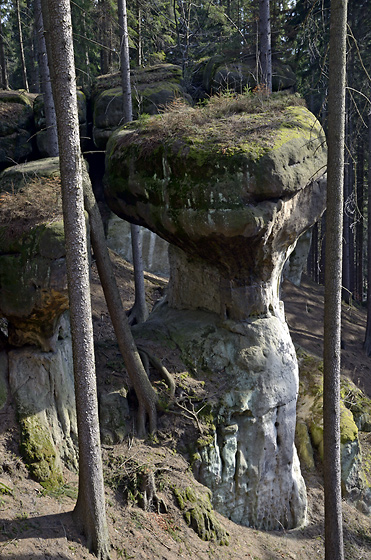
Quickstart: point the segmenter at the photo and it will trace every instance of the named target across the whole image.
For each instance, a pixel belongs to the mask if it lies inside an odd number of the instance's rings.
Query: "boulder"
[[[256,60],[255,56],[244,56],[237,59],[231,58],[229,59],[222,55],[215,55],[204,63],[202,83],[203,89],[208,95],[222,92],[227,90],[242,93],[247,90],[251,90],[257,86],[256,76],[257,72]],[[294,88],[296,81],[296,77],[290,66],[277,59],[273,59],[272,64],[272,87],[273,91],[280,91]]]
[[[371,499],[370,482],[366,459],[363,454],[360,436],[360,431],[369,431],[369,420],[371,416],[371,401],[364,394],[350,379],[341,376],[340,429],[341,479],[343,497],[350,501],[364,513],[371,515]],[[314,469],[313,450],[316,449],[321,460],[323,460],[323,360],[299,348],[297,353],[299,361],[300,379],[300,387],[297,408],[297,423],[296,438],[300,461],[307,468]]]
[[[32,100],[29,95],[16,91],[0,91],[0,170],[13,165],[16,162],[21,162],[30,157],[33,151],[33,147],[32,136],[34,131],[33,122]]]
[[[196,475],[213,491],[213,502],[217,510],[239,523],[269,530],[299,526],[306,520],[306,494],[294,443],[296,401],[298,389],[298,368],[294,349],[285,320],[279,289],[282,269],[299,236],[315,222],[324,210],[326,186],[322,176],[326,161],[325,134],[312,114],[288,96],[271,96],[265,112],[257,111],[249,96],[217,97],[201,109],[182,108],[143,123],[134,123],[113,134],[107,146],[105,183],[108,203],[117,215],[149,228],[175,246],[170,250],[170,277],[167,303],[157,308],[149,321],[156,319],[157,331],[162,320],[171,338],[182,348],[186,364],[191,360],[217,384],[223,382],[223,395],[213,405],[215,429],[212,439],[200,446]]]
[[[180,67],[170,64],[163,64],[146,68],[134,69],[131,74],[133,110],[134,119],[143,114],[155,114],[161,112],[169,104],[178,98],[188,99],[186,94],[181,84],[182,75]],[[105,148],[108,139],[114,130],[122,124],[123,112],[123,105],[122,88],[119,74],[99,77],[93,91],[93,136],[96,146],[101,149]]]

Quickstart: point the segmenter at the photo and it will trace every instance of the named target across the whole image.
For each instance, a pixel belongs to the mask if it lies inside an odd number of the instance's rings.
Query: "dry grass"
[[[186,104],[182,99],[178,99],[166,107],[162,113],[153,117],[145,115],[127,127],[134,130],[132,134],[120,139],[121,147],[134,143],[141,146],[141,153],[152,152],[157,145],[164,144],[185,144],[199,146],[206,150],[222,154],[228,153],[231,149],[235,153],[240,150],[245,152],[248,144],[250,150],[270,149],[273,145],[272,130],[279,127],[284,123],[290,127],[290,117],[284,112],[287,107],[295,105],[304,106],[304,101],[298,96],[279,93],[268,96],[262,91],[240,95],[234,93],[222,94],[211,97],[207,102],[193,108]]]
[[[60,177],[39,177],[33,179],[22,188],[16,192],[2,192],[0,195],[0,224],[5,228],[8,239],[16,239],[39,224],[52,221],[59,220],[62,218],[62,209]]]

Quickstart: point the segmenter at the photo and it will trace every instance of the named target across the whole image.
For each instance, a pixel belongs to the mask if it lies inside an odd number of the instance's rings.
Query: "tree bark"
[[[137,431],[140,436],[145,435],[145,413],[147,412],[149,419],[149,426],[151,433],[156,431],[157,416],[156,414],[157,396],[149,380],[136,347],[126,315],[124,310],[114,274],[105,239],[104,230],[99,209],[89,182],[84,182],[84,189],[85,207],[89,215],[92,245],[97,264],[98,271],[121,354],[122,354],[128,373],[139,402],[138,421]]]
[[[341,349],[341,296],[343,205],[344,145],[345,111],[346,40],[347,8],[347,0],[331,0],[329,68],[328,127],[328,161],[327,194],[326,255],[325,290],[324,345],[324,401],[323,410],[324,432],[324,479],[325,501],[325,560],[344,560],[341,493],[340,428],[340,371]]]
[[[356,175],[357,193],[357,211],[356,236],[356,298],[361,304],[363,301],[363,251],[364,239],[363,230],[364,226],[363,217],[364,195],[364,147],[362,138],[359,138],[357,148],[357,171]]]
[[[270,6],[269,0],[259,0],[259,28],[260,50],[259,48],[260,55],[261,77],[261,83],[266,89],[268,94],[272,92],[272,67],[271,44]]]
[[[367,355],[371,357],[371,108],[368,115],[368,208],[367,231],[368,246],[367,247],[367,318],[366,331],[364,345],[364,349]]]
[[[0,87],[3,89],[9,89],[6,60],[5,54],[4,41],[3,31],[1,17],[1,12],[0,14],[0,58],[1,76]]]
[[[127,15],[126,0],[118,0],[118,9],[120,36],[120,50],[121,78],[123,97],[123,122],[126,123],[133,120],[130,72],[129,41],[127,22]],[[130,322],[132,325],[144,322],[148,316],[148,311],[146,303],[143,269],[141,234],[139,226],[131,224],[131,238],[133,259],[135,286],[135,302],[133,307],[130,312]]]
[[[123,96],[123,123],[131,122],[133,119],[130,74],[129,40],[127,22],[127,17],[126,0],[118,0],[118,13],[119,21],[120,43],[120,55],[121,77],[121,81]]]
[[[56,120],[56,116],[49,69],[44,32],[43,17],[41,7],[41,0],[34,0],[35,21],[38,50],[38,58],[41,80],[41,87],[43,95],[44,107],[46,126],[48,153],[50,157],[55,157],[59,155],[57,128]]]
[[[28,81],[27,76],[25,60],[24,53],[23,38],[21,22],[19,0],[16,0],[16,8],[17,22],[19,41],[19,46],[21,66],[22,78],[23,82],[23,86],[26,91],[29,91]]]
[[[78,498],[74,513],[86,533],[88,547],[102,560],[109,559],[109,539],[106,519],[103,478],[100,443],[93,340],[89,279],[89,264],[87,247],[82,185],[82,158],[80,149],[79,128],[70,7],[69,0],[42,0],[42,5],[48,56],[51,63],[52,83],[58,127],[63,210],[65,234],[67,270],[73,351],[76,403],[79,445],[79,485]]]

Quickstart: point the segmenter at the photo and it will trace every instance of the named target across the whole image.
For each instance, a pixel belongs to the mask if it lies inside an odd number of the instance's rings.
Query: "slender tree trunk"
[[[1,13],[0,11],[0,66],[1,70],[0,79],[0,88],[5,89],[9,89],[6,60],[4,42],[3,30],[2,26]]]
[[[127,22],[127,17],[126,0],[118,0],[118,12],[120,36],[120,57],[121,77],[121,81],[123,96],[123,123],[131,122],[133,119],[130,74],[129,42]]]
[[[108,74],[109,70],[109,60],[108,35],[109,31],[108,22],[109,17],[108,10],[109,12],[108,4],[107,0],[99,0],[98,5],[99,3],[101,14],[100,37],[100,41],[102,46],[100,55],[101,63],[101,74]]]
[[[129,41],[127,22],[127,17],[126,0],[118,0],[118,9],[120,36],[120,49],[121,77],[123,96],[123,119],[124,123],[129,122],[133,120],[130,74]],[[130,324],[140,323],[146,320],[148,316],[148,311],[145,298],[145,291],[143,269],[141,234],[139,226],[131,224],[131,237],[134,269],[135,289],[135,302],[130,314]]]
[[[328,157],[326,255],[325,297],[324,338],[324,404],[323,409],[324,431],[324,479],[325,501],[325,560],[344,560],[341,493],[340,428],[340,370],[341,348],[341,298],[343,198],[344,148],[346,47],[347,0],[331,0],[329,71]]]
[[[361,304],[363,301],[363,248],[364,240],[363,229],[364,225],[363,218],[364,194],[364,147],[362,139],[358,139],[357,156],[357,213],[358,215],[356,229],[356,298]]]
[[[367,236],[368,241],[367,250],[367,319],[365,339],[364,344],[364,348],[367,355],[371,357],[371,108],[368,115],[368,203]]]
[[[17,23],[19,39],[19,49],[20,53],[21,69],[23,82],[23,86],[26,91],[29,91],[28,81],[27,76],[25,60],[24,53],[23,38],[21,22],[19,0],[16,0],[16,7]]]
[[[54,157],[59,155],[58,140],[56,116],[52,88],[49,69],[48,58],[45,41],[43,19],[41,7],[41,0],[34,0],[34,6],[36,30],[38,50],[38,57],[41,80],[41,86],[43,97],[46,126],[48,153],[50,157]]]
[[[270,7],[269,0],[259,0],[259,24],[260,54],[261,78],[261,84],[266,87],[267,92],[271,94],[272,88],[272,68],[271,45],[271,36],[270,13]]]
[[[143,48],[142,41],[142,11],[141,7],[140,2],[141,1],[137,0],[137,18],[138,22],[137,27],[137,37],[138,35],[137,44],[137,63],[138,67],[142,66],[142,46]]]
[[[63,209],[66,247],[66,254],[73,351],[76,403],[79,444],[79,487],[78,498],[74,513],[77,519],[82,525],[87,538],[89,548],[93,550],[101,560],[109,559],[109,539],[106,519],[103,478],[100,443],[93,340],[89,279],[89,264],[86,240],[86,233],[82,184],[82,157],[80,149],[79,128],[72,35],[72,27],[69,0],[42,0],[43,15],[49,59],[51,63],[52,83],[58,126]]]

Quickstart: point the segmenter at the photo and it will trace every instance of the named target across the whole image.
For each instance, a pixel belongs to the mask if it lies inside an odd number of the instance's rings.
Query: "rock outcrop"
[[[33,144],[32,140],[33,130],[33,119],[32,100],[31,96],[21,92],[15,91],[0,91],[0,171],[6,167],[14,165],[15,162],[21,162],[30,157],[33,151]]]
[[[163,64],[141,69],[134,69],[131,74],[133,110],[134,118],[138,118],[141,114],[156,114],[164,110],[166,106],[177,98],[190,99],[182,86],[182,73],[180,67],[172,64]],[[111,75],[102,76],[97,79],[93,91],[93,136],[95,145],[101,149],[105,148],[108,139],[114,130],[122,125],[123,111],[123,105],[122,88],[119,73]]]
[[[2,195],[0,210],[1,221],[0,232],[0,316],[7,319],[9,351],[1,357],[8,360],[9,388],[16,402],[22,437],[22,448],[31,472],[40,482],[49,487],[60,484],[62,480],[62,460],[69,466],[77,468],[77,457],[76,452],[77,434],[71,340],[68,313],[68,298],[58,159],[50,158],[8,168],[0,176],[0,191]]]
[[[149,228],[175,246],[170,252],[170,279],[167,303],[157,309],[150,320],[163,321],[170,337],[177,341],[187,359],[225,385],[224,395],[213,406],[215,425],[213,440],[198,450],[200,459],[196,467],[199,479],[213,490],[213,504],[221,513],[242,524],[268,529],[298,526],[304,522],[306,513],[306,495],[294,444],[296,399],[298,391],[298,366],[279,295],[280,280],[283,266],[298,238],[323,213],[325,202],[325,182],[321,179],[326,163],[325,137],[319,123],[304,107],[290,104],[295,100],[288,97],[270,98],[266,112],[258,110],[252,97],[234,100],[218,98],[202,109],[181,109],[143,124],[135,123],[115,133],[110,140],[107,149],[106,193],[110,206],[117,215]]]
[[[371,515],[371,479],[368,467],[371,456],[363,453],[361,438],[363,432],[371,432],[371,400],[366,397],[361,389],[357,388],[349,379],[341,377],[340,426],[340,439],[342,495],[364,513]],[[298,355],[300,371],[300,388],[297,409],[297,417],[296,438],[300,461],[309,470],[314,470],[314,449],[316,449],[320,459],[323,460],[323,360],[298,348]]]

